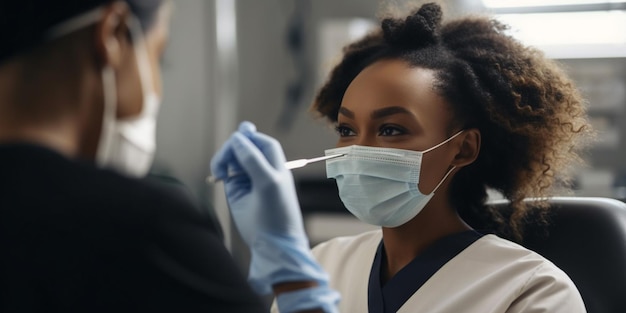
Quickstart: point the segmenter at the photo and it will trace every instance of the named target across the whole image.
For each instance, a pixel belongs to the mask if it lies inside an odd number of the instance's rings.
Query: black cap
[[[0,0],[0,64],[9,58],[24,52],[42,43],[47,32],[53,27],[76,16],[115,0]],[[139,19],[144,28],[151,23],[154,14],[164,0],[125,0],[133,12]]]

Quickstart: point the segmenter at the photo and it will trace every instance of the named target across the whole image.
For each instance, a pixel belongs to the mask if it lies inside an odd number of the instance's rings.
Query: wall
[[[207,192],[204,178],[208,173],[208,163],[213,151],[214,141],[211,135],[212,85],[211,71],[212,67],[212,43],[214,25],[211,21],[210,2],[202,0],[176,1],[170,32],[170,37],[162,67],[163,73],[164,95],[157,126],[157,150],[154,171],[174,176],[183,182],[196,196],[205,197]]]

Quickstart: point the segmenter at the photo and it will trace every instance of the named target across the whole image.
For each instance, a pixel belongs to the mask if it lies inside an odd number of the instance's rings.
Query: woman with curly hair
[[[339,137],[337,148],[326,150],[327,155],[341,155],[326,161],[327,176],[336,180],[340,196],[347,209],[358,218],[382,229],[350,237],[337,238],[316,246],[312,252],[330,277],[330,287],[342,293],[341,312],[428,312],[447,313],[470,312],[553,312],[570,313],[585,312],[585,306],[576,287],[566,274],[542,256],[506,239],[477,231],[471,226],[490,221],[505,237],[518,239],[523,236],[523,223],[544,221],[540,215],[529,214],[524,199],[532,197],[544,199],[552,194],[556,186],[567,186],[567,168],[579,159],[579,152],[591,132],[582,98],[571,82],[557,65],[534,48],[526,47],[505,33],[505,25],[485,17],[466,17],[442,23],[441,8],[435,4],[426,4],[405,18],[384,18],[379,29],[346,47],[342,58],[317,96],[312,108],[336,127]],[[243,201],[254,202],[257,194],[271,195],[280,208],[295,197],[292,179],[284,165],[284,156],[277,142],[259,133],[250,124],[236,132],[212,161],[212,171],[225,180],[226,194],[230,205]],[[486,205],[488,188],[496,190],[510,200],[511,213],[498,212]],[[243,215],[251,219],[278,219],[269,207],[262,212],[234,211],[238,228]],[[261,264],[252,256],[251,272]],[[293,203],[291,215],[298,216],[298,205]],[[260,246],[253,237],[246,241],[252,246]],[[231,171],[248,175],[226,176]],[[299,230],[298,222],[289,225]]]
[[[316,247],[313,252],[331,277],[333,287],[342,293],[342,312],[585,312],[580,294],[568,276],[547,259],[514,243],[491,234],[482,234],[471,227],[477,221],[491,220],[514,239],[523,236],[522,221],[528,219],[525,197],[549,197],[555,186],[567,181],[566,169],[579,158],[578,152],[591,131],[581,96],[559,67],[534,48],[526,47],[505,33],[506,26],[486,17],[466,17],[442,23],[441,7],[433,3],[424,5],[404,19],[384,18],[379,29],[346,47],[342,58],[317,96],[312,108],[335,126],[339,135],[338,148],[327,150],[327,154],[345,154],[327,161],[327,177],[336,179],[341,199],[348,210],[364,222],[381,226],[381,230],[352,237],[337,238]],[[488,188],[497,190],[511,201],[512,213],[502,214],[486,206]]]

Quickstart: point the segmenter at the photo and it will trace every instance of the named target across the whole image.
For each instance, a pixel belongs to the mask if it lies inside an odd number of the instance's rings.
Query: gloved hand
[[[284,167],[285,158],[280,144],[274,139],[264,134],[257,132],[254,125],[249,122],[244,122],[239,126],[239,131],[234,133],[217,153],[211,161],[211,169],[214,177],[224,180],[227,200],[236,225],[244,241],[253,248],[259,234],[270,234],[290,238],[301,244],[307,243],[292,173]]]
[[[297,293],[299,301],[284,301],[303,304],[322,300],[326,302],[313,307],[333,307],[340,298],[336,292],[328,288],[328,277],[311,254],[308,240],[304,231],[303,223],[292,174],[285,167],[285,158],[280,144],[274,139],[257,131],[253,123],[243,122],[238,131],[233,134],[211,160],[211,170],[214,177],[224,180],[226,196],[234,222],[243,239],[251,249],[251,258],[249,281],[253,288],[262,294],[269,294],[273,285],[286,282],[315,281],[318,285],[314,300],[302,296],[304,291]],[[313,293],[307,293],[309,298]]]

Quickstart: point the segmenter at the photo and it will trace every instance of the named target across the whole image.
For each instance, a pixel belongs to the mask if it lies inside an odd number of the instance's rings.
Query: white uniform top
[[[512,242],[500,238],[494,235],[485,235],[474,242],[445,264],[418,289],[397,312],[457,313],[528,312],[573,313],[586,312],[581,296],[573,283],[565,273],[540,255]],[[313,253],[330,276],[330,286],[341,293],[340,312],[368,312],[368,286],[371,269],[376,251],[382,239],[382,232],[378,230],[356,236],[336,238],[321,244],[314,248]]]

